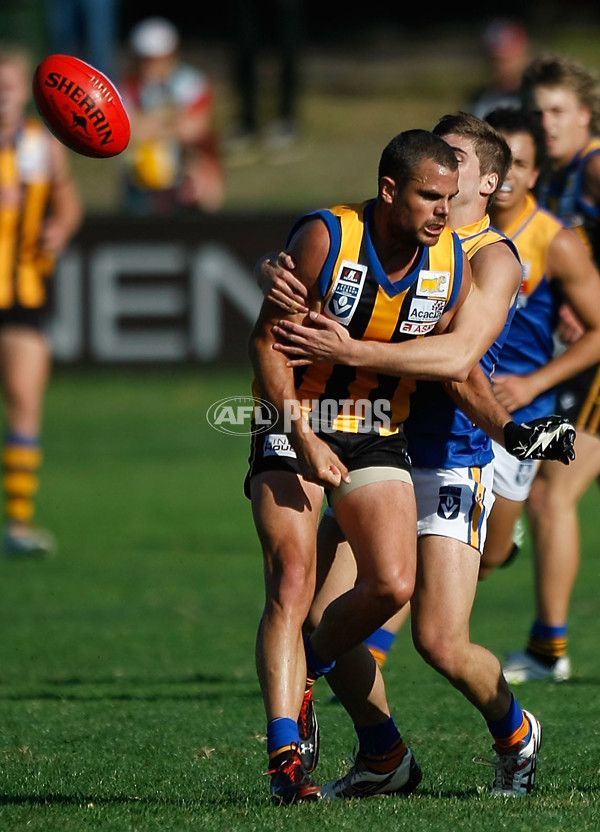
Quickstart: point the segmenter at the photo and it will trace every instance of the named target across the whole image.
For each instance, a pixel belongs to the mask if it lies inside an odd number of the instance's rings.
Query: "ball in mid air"
[[[53,54],[46,57],[35,70],[32,87],[35,104],[46,125],[57,138],[71,149],[83,155],[96,158],[115,157],[126,148],[130,137],[130,125],[126,110],[115,86],[105,75],[86,62],[73,56],[60,54]]]

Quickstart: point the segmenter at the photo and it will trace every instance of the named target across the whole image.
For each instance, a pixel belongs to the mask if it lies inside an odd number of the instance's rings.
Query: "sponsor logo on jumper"
[[[73,117],[73,126],[83,130],[88,133],[87,126],[91,125],[99,137],[102,146],[112,143],[114,140],[111,127],[103,111],[98,105],[97,100],[91,96],[81,87],[67,77],[56,72],[50,72],[44,80],[44,86],[52,88],[75,104],[79,110],[71,110]],[[108,102],[112,101],[113,96],[110,90],[98,79],[92,77],[91,80],[94,87]]]
[[[443,271],[422,270],[419,274],[416,290],[416,294],[425,296],[446,299],[448,295],[450,273]]]
[[[531,264],[528,262],[522,261],[522,278],[517,299],[517,308],[522,308],[526,306],[528,302],[528,297],[531,292],[532,288],[529,283],[531,268]]]
[[[419,323],[426,322],[437,322],[441,317],[445,308],[445,302],[441,300],[437,300],[420,298],[412,298],[407,318],[410,321]]]
[[[349,323],[354,313],[361,295],[367,272],[366,266],[342,260],[340,267],[334,281],[333,287],[324,307],[326,313],[335,320],[345,325]]]
[[[271,456],[282,456],[290,458],[296,458],[296,454],[291,445],[288,438],[285,434],[275,434],[271,433],[264,437],[263,454],[264,457]]]
[[[435,323],[414,323],[406,321],[400,324],[399,331],[402,333],[414,335],[421,335],[426,334],[432,330],[435,326]]]

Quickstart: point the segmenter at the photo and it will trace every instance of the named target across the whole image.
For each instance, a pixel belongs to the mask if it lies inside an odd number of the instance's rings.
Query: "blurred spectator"
[[[489,73],[489,80],[486,85],[478,88],[469,95],[467,110],[480,118],[485,118],[493,109],[511,107],[520,108],[523,103],[522,76],[529,59],[530,41],[527,30],[523,24],[515,19],[495,18],[484,28],[481,39],[483,54]]]
[[[137,23],[130,32],[129,43],[133,65],[132,71],[122,79],[121,92],[131,121],[132,137],[129,148],[122,157],[124,164],[122,206],[127,212],[140,215],[162,214],[187,209],[215,212],[222,207],[224,199],[224,178],[218,138],[214,125],[214,92],[211,82],[201,70],[182,61],[180,57],[180,35],[173,23],[162,17],[149,17]]]
[[[114,80],[117,75],[117,62],[118,28],[120,0],[46,0],[45,7],[47,28],[52,52],[74,55],[86,61]]]
[[[42,453],[40,438],[43,401],[50,369],[50,350],[44,332],[48,303],[49,279],[52,275],[56,259],[64,250],[79,227],[82,216],[81,200],[70,170],[68,151],[37,119],[28,117],[32,70],[28,55],[12,46],[0,46],[0,264],[0,380],[5,408],[4,431],[2,446],[2,481],[5,501],[3,547],[4,555],[12,557],[49,555],[54,547],[53,536],[32,526]]]
[[[230,0],[230,19],[233,25],[234,51],[233,63],[234,81],[238,97],[238,107],[237,122],[233,133],[227,143],[227,148],[232,151],[244,149],[261,138],[259,90],[260,59],[271,37],[277,63],[276,111],[262,136],[267,146],[273,149],[283,149],[296,142],[298,129],[299,56],[302,40],[302,0],[271,0],[265,3],[258,0]],[[274,32],[269,31],[270,26],[274,26]]]

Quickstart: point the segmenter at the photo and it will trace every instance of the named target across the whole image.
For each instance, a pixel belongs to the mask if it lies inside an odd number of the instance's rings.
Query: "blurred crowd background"
[[[465,107],[472,91],[490,77],[481,36],[492,15],[486,6],[474,3],[424,13],[423,7],[377,2],[353,10],[310,0],[264,0],[256,3],[228,0],[220,4],[189,5],[182,2],[147,2],[141,5],[130,0],[3,0],[0,10],[2,40],[14,40],[28,47],[37,61],[56,48],[47,20],[72,23],[81,7],[98,5],[105,24],[109,15],[114,15],[113,52],[108,69],[117,85],[131,67],[131,32],[142,19],[156,15],[167,17],[179,30],[181,59],[201,70],[211,80],[214,96],[214,125],[222,153],[224,177],[223,197],[216,207],[224,213],[298,211],[344,199],[361,199],[376,190],[372,177],[381,148],[393,134],[410,127],[431,127],[441,114]],[[600,5],[587,2],[569,3],[567,19],[564,3],[552,2],[521,2],[495,7],[493,14],[519,18],[529,33],[531,53],[550,48],[568,53],[591,67],[600,69]],[[122,159],[93,160],[73,155],[73,164],[88,214],[119,212]],[[238,68],[247,75],[237,50],[244,35],[254,38],[257,54],[257,118],[260,135],[254,142],[242,123]],[[281,51],[294,51],[293,125],[278,118]],[[295,37],[281,28],[282,17],[296,27]],[[86,46],[82,41],[76,54],[86,58]],[[255,4],[255,19],[248,13]]]

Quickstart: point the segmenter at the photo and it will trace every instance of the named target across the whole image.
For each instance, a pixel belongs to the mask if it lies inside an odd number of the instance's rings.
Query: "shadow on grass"
[[[268,792],[257,791],[234,793],[229,789],[225,795],[220,791],[190,798],[171,798],[154,795],[138,796],[123,794],[99,796],[95,795],[52,793],[35,795],[31,794],[0,794],[0,806],[76,806],[80,807],[91,806],[97,807],[116,805],[138,805],[178,807],[182,809],[191,809],[196,811],[202,806],[215,810],[231,809],[232,805],[242,805],[272,806]],[[423,791],[410,797],[412,802],[419,797],[438,800],[475,799],[478,795],[476,789],[464,790],[454,790],[430,792]],[[319,801],[319,806],[341,806],[339,802]],[[368,805],[363,801],[354,800],[352,804]],[[397,800],[406,800],[400,796]],[[289,807],[295,811],[298,807]]]
[[[93,795],[50,793],[41,795],[19,794],[6,794],[0,795],[0,806],[13,806],[26,805],[45,807],[54,805],[77,806],[102,806],[135,804],[177,806],[184,808],[191,806],[192,802],[178,798],[154,797],[149,796],[143,797],[124,795],[105,796]],[[193,800],[194,805],[199,801]]]
[[[123,692],[89,692],[65,693],[50,691],[33,691],[0,694],[0,701],[121,701],[157,702],[162,701],[223,701],[223,691],[213,692],[193,692],[185,693],[164,691],[141,692],[124,690]],[[228,698],[261,698],[259,689],[251,691],[227,691]]]
[[[24,701],[37,700],[60,701],[146,701],[150,702],[163,700],[184,701],[214,701],[223,699],[224,693],[229,699],[238,698],[259,698],[260,694],[257,680],[249,677],[240,678],[235,676],[199,674],[193,674],[177,678],[155,679],[150,678],[114,677],[87,679],[75,676],[71,677],[44,679],[39,681],[37,686],[12,686],[13,690],[3,690],[0,686],[0,701]],[[198,687],[181,690],[189,685]],[[201,686],[208,686],[214,689],[205,689]]]
[[[255,683],[255,677],[243,677],[232,675],[216,675],[196,673],[174,678],[160,678],[125,676],[111,676],[87,679],[77,675],[69,676],[59,676],[39,680],[44,684],[59,686],[128,684],[137,685],[141,684],[148,685],[208,684],[234,684]]]

